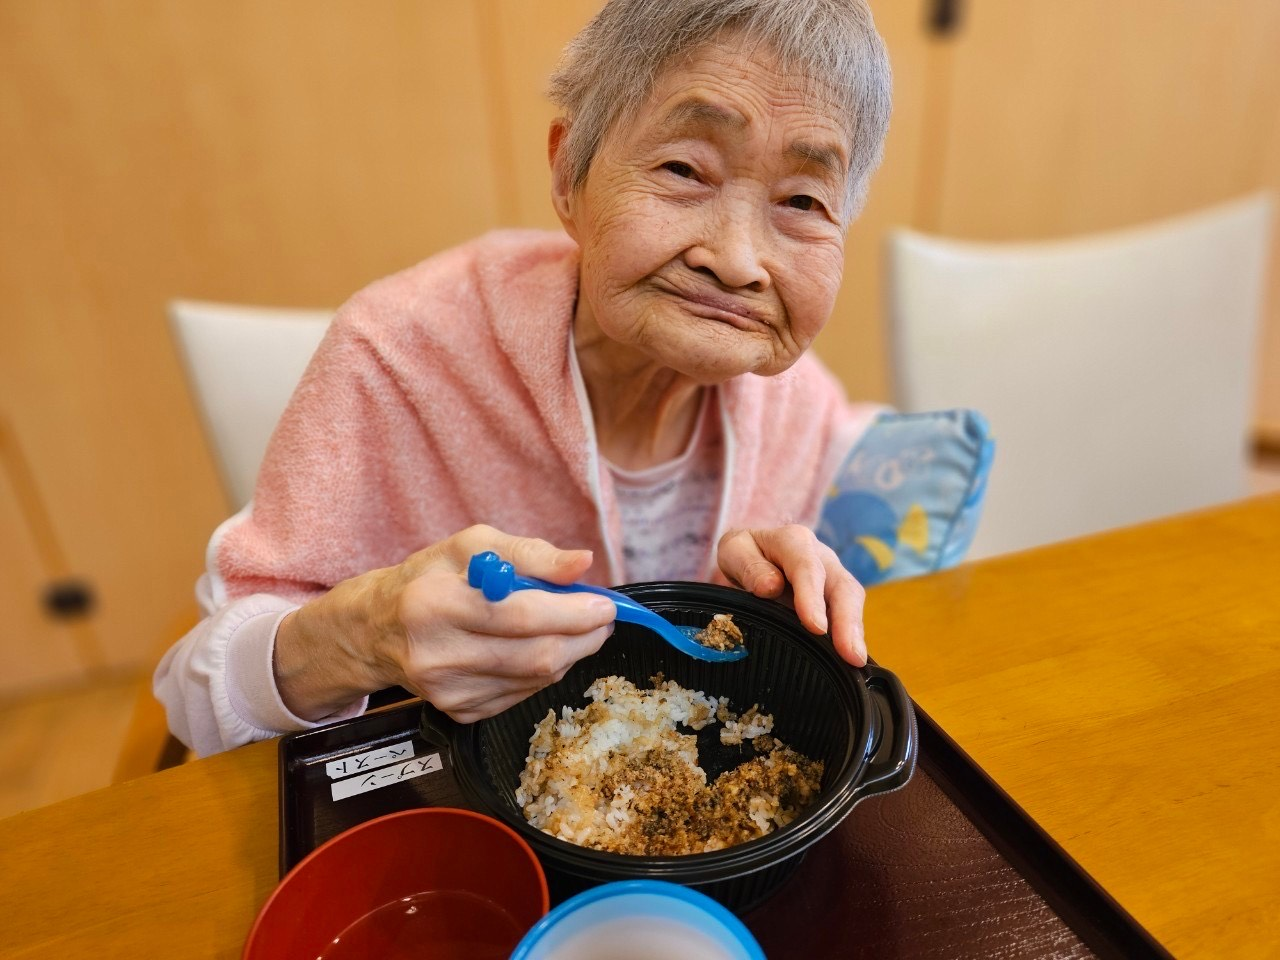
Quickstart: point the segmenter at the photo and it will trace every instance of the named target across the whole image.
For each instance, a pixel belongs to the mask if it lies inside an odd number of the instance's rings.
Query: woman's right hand
[[[274,661],[277,686],[286,706],[299,717],[313,721],[338,712],[372,691],[399,684],[464,724],[492,716],[560,679],[574,662],[598,650],[612,631],[616,612],[612,601],[593,593],[560,594],[536,590],[518,591],[494,604],[466,582],[467,563],[473,554],[490,549],[512,563],[520,573],[566,585],[580,578],[593,561],[590,550],[560,550],[546,541],[512,536],[487,526],[474,526],[416,553],[394,567],[376,570],[345,581],[286,617],[277,633]]]

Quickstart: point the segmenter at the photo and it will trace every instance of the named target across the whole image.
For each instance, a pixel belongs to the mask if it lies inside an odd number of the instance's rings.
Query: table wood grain
[[[1280,739],[1273,720],[1280,673],[1280,497],[1271,497],[973,564],[933,576],[876,587],[868,594],[867,627],[873,656],[900,676],[920,705],[1126,908],[1180,959],[1280,956]],[[257,911],[277,882],[276,742],[267,741],[0,821],[0,956],[7,958],[236,957]]]
[[[0,956],[8,960],[59,958],[237,958],[257,911],[277,882],[277,833],[276,742],[272,739],[0,821],[0,916]]]
[[[892,583],[871,592],[866,613],[871,654],[897,673],[918,703],[1129,912],[1179,958],[1276,957],[1280,955],[1280,740],[1276,719],[1280,671],[1280,497],[1271,497],[978,563],[919,580]]]

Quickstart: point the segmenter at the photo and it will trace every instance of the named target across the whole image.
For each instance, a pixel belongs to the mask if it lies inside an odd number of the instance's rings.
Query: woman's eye
[[[807,195],[796,195],[789,198],[787,202],[790,207],[804,211],[816,210],[819,206],[819,202],[814,197]]]
[[[671,161],[663,164],[663,168],[682,178],[693,178],[695,174],[694,170],[689,164],[678,161]]]

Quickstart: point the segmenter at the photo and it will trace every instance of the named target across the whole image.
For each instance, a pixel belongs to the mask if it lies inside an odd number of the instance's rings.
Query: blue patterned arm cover
[[[972,541],[981,512],[995,447],[985,418],[973,410],[957,409],[919,414],[882,414],[868,429],[843,463],[825,500],[816,532],[819,539],[834,549],[843,564],[864,586],[950,567],[960,562]]]

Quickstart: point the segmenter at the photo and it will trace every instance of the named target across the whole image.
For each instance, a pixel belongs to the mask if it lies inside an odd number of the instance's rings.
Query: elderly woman
[[[721,578],[763,597],[790,592],[800,620],[854,664],[865,663],[861,588],[810,530],[833,473],[876,411],[847,404],[836,381],[806,352],[830,316],[842,273],[844,237],[880,156],[889,110],[889,65],[864,0],[612,0],[569,46],[550,88],[563,114],[549,130],[552,199],[565,233],[499,231],[367,287],[341,308],[276,430],[250,507],[215,531],[197,593],[208,616],[160,663],[154,683],[175,734],[202,754],[363,711],[369,692],[399,684],[465,723],[496,714],[553,681],[609,638],[616,610],[600,595],[522,591],[495,605],[465,583],[466,560],[480,550],[495,550],[524,573],[562,583]]]

